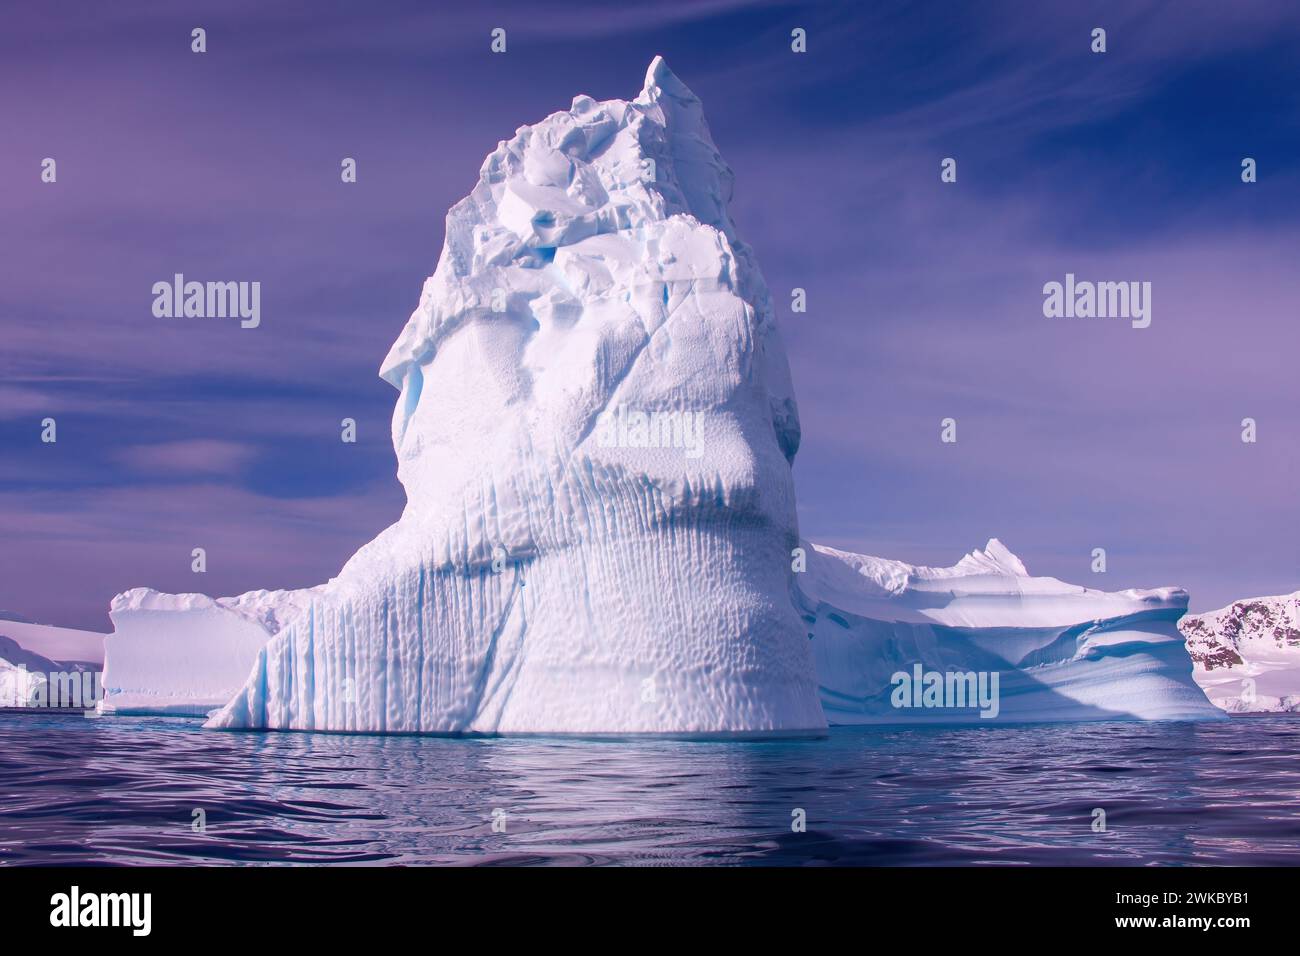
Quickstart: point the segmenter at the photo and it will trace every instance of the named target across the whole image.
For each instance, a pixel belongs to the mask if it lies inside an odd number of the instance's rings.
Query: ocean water
[[[824,738],[779,741],[531,738],[450,738],[300,733],[220,733],[184,720],[0,714],[0,863],[11,864],[743,864],[817,865],[1056,864],[1300,864],[1300,718],[1278,716],[1195,724],[1112,723],[985,728],[834,729]],[[1094,832],[1094,809],[1105,810],[1106,832]],[[807,829],[795,832],[801,810]]]

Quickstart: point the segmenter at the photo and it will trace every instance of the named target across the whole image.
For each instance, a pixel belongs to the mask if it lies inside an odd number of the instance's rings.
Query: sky
[[[575,3],[468,4],[139,0],[8,5],[0,19],[0,606],[46,623],[108,631],[112,595],[133,587],[226,594],[320,584],[402,511],[389,428],[395,393],[376,373],[439,258],[446,209],[471,189],[484,156],[518,127],[568,106],[575,94],[631,99],[656,53],[702,98],[717,146],[736,174],[732,219],[755,252],[778,306],[804,434],[795,469],[801,534],[819,544],[945,567],[997,536],[1035,572],[1102,589],[1182,585],[1195,611],[1300,588],[1298,353],[1300,305],[1300,7],[1288,2],[1070,3]],[[154,317],[152,285],[173,276],[261,282],[261,324]],[[1043,286],[1073,273],[1081,280],[1151,282],[1151,327],[1116,319],[1045,318]],[[357,183],[340,182],[341,158],[357,159]],[[339,441],[342,418],[357,420],[357,443]],[[191,52],[191,29],[207,30],[207,53]],[[940,442],[941,420],[957,420],[957,442]],[[957,182],[941,182],[940,162],[957,159]],[[1242,183],[1242,158],[1256,159],[1258,181]],[[790,312],[793,288],[806,289],[807,312]],[[792,29],[807,31],[807,53],[791,51]],[[43,158],[56,159],[57,182],[41,182]],[[1091,52],[1093,28],[1106,29],[1106,53]],[[207,572],[190,570],[194,547],[206,549]],[[490,52],[495,27],[506,29],[506,53]],[[40,441],[45,417],[56,419],[57,442]],[[1093,548],[1106,549],[1107,572],[1093,573]],[[1241,441],[1245,417],[1257,421],[1257,442]]]

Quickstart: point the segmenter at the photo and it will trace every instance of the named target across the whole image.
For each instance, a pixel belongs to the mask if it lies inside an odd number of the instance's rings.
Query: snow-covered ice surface
[[[1300,591],[1286,595],[1244,599],[1218,610],[1184,617],[1179,623],[1195,666],[1194,677],[1214,704],[1232,713],[1300,712]]]
[[[24,707],[30,704],[37,692],[39,685],[44,682],[40,676],[40,672],[34,673],[25,668],[14,664],[0,656],[0,708],[9,707]]]
[[[473,192],[448,212],[444,250],[414,312],[382,365],[381,375],[400,390],[391,430],[408,503],[400,520],[359,551],[311,605],[260,652],[246,683],[208,726],[407,732],[774,732],[823,728],[811,651],[794,604],[791,553],[798,543],[790,467],[800,439],[797,412],[769,295],[750,250],[739,240],[727,213],[732,175],[712,143],[699,100],[656,58],[635,101],[595,101],[585,96],[500,145],[485,161]]]
[[[237,597],[214,599],[202,594],[163,594],[143,587],[116,596],[109,611],[116,630],[105,639],[104,697],[99,704],[100,713],[139,714],[203,715],[227,702],[242,686],[259,652],[284,623],[306,610],[316,589],[293,591],[254,591]]]
[[[0,707],[23,707],[47,703],[50,696],[47,690],[54,689],[56,697],[69,690],[68,675],[97,671],[103,659],[103,634],[99,633],[36,623],[14,612],[0,610]],[[92,694],[97,685],[88,678],[84,686]]]
[[[97,674],[99,667],[98,662],[54,660],[29,649],[3,633],[13,620],[4,617],[0,622],[0,708],[11,707],[48,706],[52,703],[58,706],[72,705],[74,700],[79,707],[84,700],[88,706],[93,702],[98,686]],[[55,641],[56,645],[78,647],[84,651],[86,647],[74,640],[72,645],[63,645],[62,639]]]
[[[0,618],[0,635],[11,638],[25,649],[55,661],[72,661],[94,663],[103,663],[105,634],[96,632],[36,623],[24,619],[16,620],[18,616],[5,611],[6,617]]]
[[[64,670],[62,666],[52,660],[23,647],[10,637],[0,635],[0,707],[27,706],[32,703],[41,685],[47,682],[49,674]],[[0,629],[9,622],[0,620]]]
[[[1176,623],[1187,607],[1187,592],[1174,588],[1104,592],[1029,575],[1022,562],[995,539],[949,568],[928,568],[806,544],[808,567],[798,578],[806,632],[815,653],[823,706],[829,722],[836,724],[1124,719],[1203,719],[1221,716],[1192,680],[1192,667]],[[940,698],[940,706],[897,706],[895,673],[914,674],[918,663],[924,672],[998,675],[998,707],[981,710],[957,698]]]

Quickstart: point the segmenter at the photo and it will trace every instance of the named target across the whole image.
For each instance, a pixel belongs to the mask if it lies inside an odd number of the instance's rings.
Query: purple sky
[[[35,4],[4,16],[0,65],[0,605],[44,622],[108,630],[107,601],[130,586],[221,594],[321,583],[402,509],[387,423],[396,394],[376,373],[438,258],[445,209],[467,192],[496,141],[585,94],[631,98],[656,52],[703,98],[717,144],[737,174],[733,218],[756,252],[781,310],[805,435],[796,470],[802,533],[816,541],[920,563],[946,564],[997,535],[1036,572],[1107,589],[1175,584],[1190,588],[1194,610],[1300,587],[1296,344],[1300,294],[1300,14],[1293,3],[1076,4],[1055,13],[1033,3],[583,5],[469,4],[438,11],[423,3],[225,3]],[[173,275],[262,282],[262,327],[243,331],[235,321],[154,319],[150,287]],[[1140,331],[1119,320],[1044,319],[1041,286],[1070,272],[1083,279],[1152,282],[1153,325]],[[808,289],[809,312],[788,315],[789,289]],[[358,445],[337,440],[342,416],[359,420]],[[341,157],[358,159],[359,183],[339,183]],[[958,444],[939,443],[939,421],[958,419]],[[1089,53],[1092,27],[1107,27],[1108,53]],[[1089,573],[1092,548],[1108,549],[1109,573]],[[1241,157],[1258,159],[1259,183],[1240,182]],[[958,158],[958,183],[939,182],[942,157]],[[489,53],[489,31],[507,28],[508,53]],[[789,52],[792,27],[808,30],[809,53]],[[208,53],[190,53],[192,27],[208,29]],[[40,443],[40,420],[57,418],[59,442]],[[1244,416],[1259,421],[1258,444],[1239,441]],[[208,550],[208,574],[189,571],[194,546]],[[57,159],[58,183],[40,183],[40,161]]]

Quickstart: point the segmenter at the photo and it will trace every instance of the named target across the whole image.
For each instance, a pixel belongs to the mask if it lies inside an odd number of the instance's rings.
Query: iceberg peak
[[[1024,577],[1028,576],[1028,572],[1021,559],[1008,549],[997,537],[989,539],[984,549],[983,554],[1004,572],[1014,575]]]
[[[698,98],[690,89],[671,69],[661,55],[656,55],[649,65],[638,102],[656,102],[660,93],[666,94],[690,102],[698,102]]]

